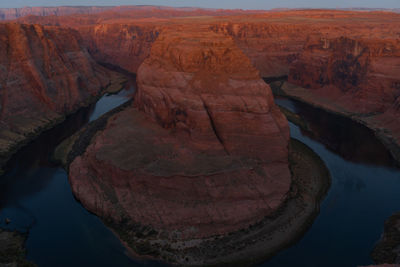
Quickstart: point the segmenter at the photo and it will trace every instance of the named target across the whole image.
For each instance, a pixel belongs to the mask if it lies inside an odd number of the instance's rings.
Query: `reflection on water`
[[[394,166],[395,163],[389,152],[379,140],[375,136],[373,132],[365,126],[355,123],[349,119],[340,116],[334,115],[324,111],[299,102],[283,98],[277,98],[276,103],[301,116],[307,123],[308,129],[301,129],[302,134],[325,145],[330,150],[340,155],[347,160],[362,163],[370,163],[375,165]]]
[[[91,121],[95,120],[104,114],[116,107],[120,106],[133,96],[133,85],[131,84],[130,83],[131,89],[121,91],[117,94],[111,94],[104,97],[99,100],[94,107],[94,109],[91,113],[89,121]]]
[[[35,195],[48,185],[52,178],[52,174],[44,175],[39,180],[36,173],[40,172],[42,167],[56,167],[50,160],[50,156],[54,149],[54,147],[67,137],[71,135],[88,122],[93,106],[82,109],[75,114],[68,117],[65,122],[57,126],[51,130],[44,133],[37,139],[19,152],[16,156],[11,159],[9,166],[7,166],[8,172],[0,180],[0,210],[9,204],[13,203],[17,203],[22,199],[31,195]],[[3,213],[2,211],[0,218]]]
[[[382,234],[384,222],[392,213],[400,210],[400,170],[392,166],[392,161],[379,143],[368,130],[349,121],[345,122],[336,116],[325,117],[321,110],[306,107],[289,100],[280,100],[276,101],[306,118],[312,132],[303,130],[290,122],[291,136],[301,141],[310,147],[323,159],[330,171],[332,178],[332,185],[328,195],[323,204],[319,215],[311,228],[300,241],[290,248],[283,251],[261,266],[352,266],[367,265],[372,264],[369,254]]]
[[[11,160],[6,175],[0,179],[0,227],[13,230],[30,231],[27,242],[28,258],[40,266],[122,266],[147,265],[147,263],[138,263],[129,258],[124,247],[111,231],[104,226],[100,219],[86,211],[74,198],[70,188],[65,170],[50,161],[50,157],[55,148],[61,141],[75,132],[88,122],[97,118],[108,111],[129,100],[133,93],[134,88],[131,84],[127,89],[117,94],[105,96],[99,100],[97,104],[90,107],[81,109],[78,113],[72,115],[62,124],[43,134],[35,141],[22,150]],[[6,217],[12,222],[6,226],[5,222]]]

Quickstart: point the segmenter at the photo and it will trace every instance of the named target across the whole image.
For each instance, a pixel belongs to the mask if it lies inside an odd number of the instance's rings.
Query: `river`
[[[74,198],[69,184],[66,171],[60,166],[51,162],[50,158],[55,148],[61,141],[75,132],[89,122],[96,119],[108,111],[130,100],[135,88],[131,85],[117,94],[103,96],[96,104],[86,108],[82,108],[79,112],[68,117],[65,122],[42,134],[39,138],[17,153],[10,163],[5,176],[0,179],[0,227],[29,233],[26,245],[28,253],[27,258],[41,267],[68,266],[119,266],[146,265],[149,263],[133,261],[128,255],[125,248],[114,234],[103,224],[99,218],[85,210]],[[5,218],[11,219],[11,224],[5,225]]]
[[[314,266],[335,267],[368,265],[373,263],[370,257],[370,253],[383,232],[384,221],[390,217],[394,212],[400,211],[400,169],[396,168],[393,161],[385,147],[378,141],[370,130],[345,118],[340,117],[292,100],[280,98],[276,100],[277,104],[285,107],[293,112],[302,116],[309,125],[310,130],[303,130],[290,122],[291,137],[300,140],[314,150],[323,160],[329,169],[332,179],[332,184],[328,194],[321,207],[320,213],[310,229],[301,240],[289,248],[281,252],[262,266],[305,266],[310,267]]]
[[[290,122],[291,136],[308,145],[324,160],[331,173],[332,185],[327,196],[322,205],[320,214],[304,237],[289,248],[281,252],[261,266],[350,266],[367,265],[372,263],[369,254],[382,233],[384,221],[394,212],[400,210],[400,170],[396,168],[388,152],[368,129],[353,122],[287,99],[276,99],[277,103],[304,117],[309,126],[308,130],[301,129]],[[66,121],[53,129],[44,133],[36,140],[15,155],[11,161],[5,176],[0,179],[0,227],[20,231],[29,231],[27,242],[28,258],[40,266],[152,266],[157,265],[153,262],[131,260],[124,247],[112,232],[95,216],[87,211],[74,199],[69,185],[66,171],[58,165],[51,162],[50,157],[55,148],[61,141],[75,132],[89,122],[130,99],[134,89],[132,85],[117,94],[104,96],[94,105],[82,109],[77,113],[68,117]],[[11,220],[10,225],[5,223],[6,218]]]

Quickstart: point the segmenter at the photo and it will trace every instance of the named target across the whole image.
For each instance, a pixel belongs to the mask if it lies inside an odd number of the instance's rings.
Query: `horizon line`
[[[399,8],[393,7],[395,8],[371,7],[278,7],[267,9],[257,9],[235,8],[214,8],[210,7],[190,6],[179,6],[157,5],[88,5],[82,4],[84,5],[57,5],[51,6],[31,5],[19,7],[0,7],[0,9],[11,9],[34,8],[47,8],[70,7],[102,7],[106,8],[125,7],[157,7],[174,8],[178,9],[183,8],[204,9],[215,10],[245,10],[252,11],[250,10],[265,11],[278,10],[282,9],[289,10],[350,10],[368,10],[372,11],[381,10],[400,10],[400,6]]]

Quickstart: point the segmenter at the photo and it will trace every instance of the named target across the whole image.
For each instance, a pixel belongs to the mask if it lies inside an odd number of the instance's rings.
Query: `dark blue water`
[[[288,249],[283,251],[262,266],[336,266],[355,266],[372,264],[370,253],[383,231],[384,221],[393,213],[400,210],[400,169],[393,167],[393,162],[384,147],[377,141],[369,130],[350,121],[330,115],[322,111],[285,99],[278,99],[277,103],[305,117],[312,132],[302,130],[290,123],[291,136],[305,143],[317,153],[322,158],[329,169],[332,177],[332,185],[322,206],[321,211],[311,228],[300,241]],[[351,142],[357,143],[357,148]]]
[[[68,183],[67,174],[61,167],[51,162],[49,158],[57,144],[89,122],[130,99],[134,89],[132,85],[115,95],[108,95],[101,98],[96,105],[80,110],[77,114],[72,115],[61,125],[45,133],[41,137],[18,153],[12,160],[8,171],[5,176],[0,178],[0,227],[13,230],[30,231],[26,244],[28,252],[27,258],[40,266],[122,266],[149,265],[145,262],[135,262],[128,256],[125,248],[111,231],[103,225],[100,219],[86,211],[74,198]],[[6,226],[5,222],[6,217],[12,222]]]

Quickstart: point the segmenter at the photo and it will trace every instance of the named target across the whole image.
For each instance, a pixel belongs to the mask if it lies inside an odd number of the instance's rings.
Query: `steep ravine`
[[[104,91],[124,81],[122,76],[101,66],[94,61],[83,46],[79,33],[75,31],[56,27],[45,27],[37,25],[24,25],[13,23],[2,23],[0,27],[0,65],[2,69],[0,77],[0,170],[12,154],[43,131],[52,127],[64,119],[66,115],[88,105],[98,98]]]

